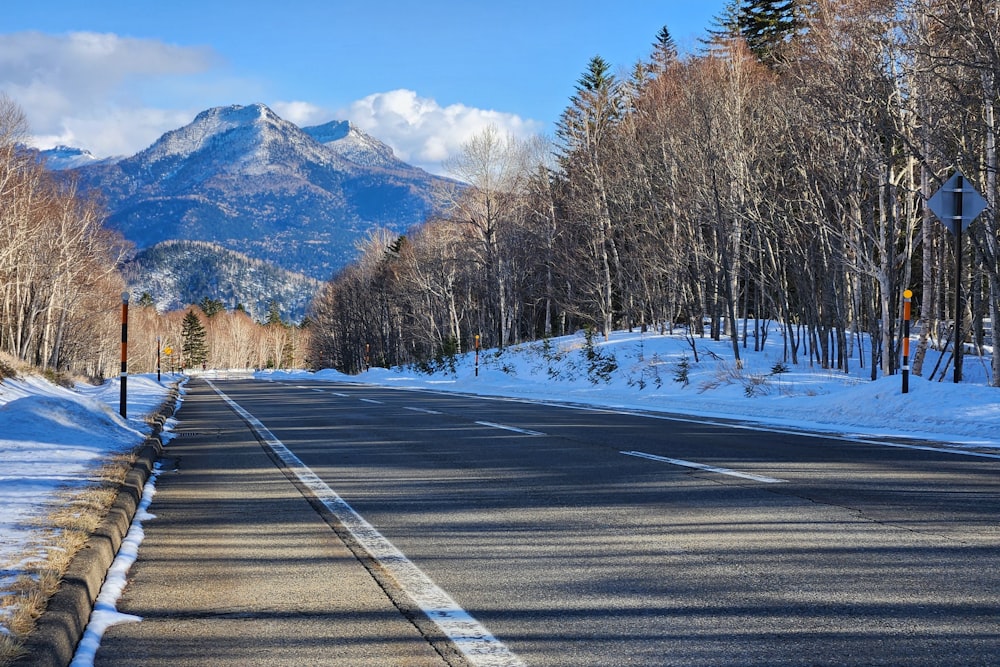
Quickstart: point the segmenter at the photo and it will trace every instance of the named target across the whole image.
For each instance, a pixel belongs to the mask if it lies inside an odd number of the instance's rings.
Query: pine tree
[[[728,0],[718,16],[713,17],[714,28],[709,28],[707,37],[700,40],[707,48],[708,52],[715,52],[721,44],[725,44],[740,36],[740,18],[741,9],[739,0]]]
[[[729,0],[720,14],[714,18],[715,28],[708,31],[710,37],[702,42],[712,51],[734,39],[742,38],[750,49],[762,63],[771,66],[775,63],[781,48],[798,28],[796,0]]]
[[[267,317],[264,323],[266,325],[275,325],[284,326],[285,324],[281,316],[280,308],[275,300],[271,300],[269,303],[269,307]]]
[[[207,361],[208,351],[206,340],[206,331],[195,311],[190,309],[182,321],[182,347],[183,357],[189,367],[200,365]]]
[[[652,56],[653,63],[656,68],[663,70],[678,59],[679,53],[676,43],[666,26],[663,26],[657,34]]]
[[[581,93],[585,91],[593,93],[597,92],[612,91],[615,84],[615,79],[614,75],[610,73],[610,65],[599,55],[593,57],[588,64],[587,70],[582,77],[578,80],[577,91]]]
[[[205,296],[199,304],[199,306],[205,314],[206,316],[211,317],[221,312],[225,312],[225,305],[221,300],[215,299]]]
[[[746,42],[749,49],[764,63],[769,65],[773,64],[781,47],[796,30],[795,7],[795,0],[745,0],[739,16],[740,33]]]

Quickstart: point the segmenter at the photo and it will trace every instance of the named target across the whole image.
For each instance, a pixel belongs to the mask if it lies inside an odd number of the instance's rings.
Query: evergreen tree
[[[728,0],[719,14],[713,18],[713,28],[707,29],[708,37],[701,39],[702,44],[706,45],[709,52],[715,52],[720,44],[725,44],[740,36],[740,14],[741,10],[739,0]]]
[[[654,67],[660,70],[664,70],[669,65],[673,63],[678,59],[679,53],[676,43],[666,26],[663,26],[656,36],[652,57]]]
[[[613,90],[615,83],[615,79],[614,75],[610,73],[610,65],[599,55],[592,58],[584,75],[578,80],[577,91],[581,93],[585,91],[593,93]]]
[[[769,65],[773,64],[781,47],[796,30],[795,0],[744,0],[742,9],[739,16],[740,33],[750,49],[761,62]]]
[[[207,360],[208,352],[206,341],[207,333],[195,311],[190,309],[182,321],[182,349],[183,357],[188,367],[204,364]]]
[[[206,316],[211,317],[221,312],[225,312],[225,305],[221,300],[215,299],[205,296],[199,304],[199,306],[205,314]]]
[[[282,319],[279,306],[275,300],[270,300],[269,305],[268,314],[264,325],[275,325],[284,326],[285,324]]]
[[[796,0],[729,0],[720,14],[714,18],[715,28],[709,30],[709,38],[702,42],[708,45],[709,51],[713,51],[719,46],[741,37],[750,49],[762,63],[770,66],[774,64],[782,46],[796,31],[798,24],[796,19],[797,7]]]

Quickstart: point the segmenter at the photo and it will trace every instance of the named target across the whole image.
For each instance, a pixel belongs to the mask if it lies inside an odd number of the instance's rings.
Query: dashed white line
[[[375,400],[376,399],[361,398],[360,401],[372,404],[381,405],[385,404],[381,401]]]
[[[210,380],[206,380],[221,398],[251,426],[261,440],[342,524],[347,528],[364,550],[380,563],[423,611],[461,651],[471,664],[480,667],[526,667],[521,660],[477,621],[362,517],[297,457],[258,420],[215,386]]]
[[[438,411],[423,408],[415,407],[404,407],[404,409],[416,412],[433,415],[441,415],[442,413]]]
[[[510,431],[524,435],[535,436],[541,436],[546,434],[541,432],[505,425],[483,421],[474,422],[478,425]]]
[[[635,451],[622,451],[621,454],[667,463],[679,466],[748,479],[764,483],[783,483],[787,480],[785,480],[747,473],[725,468],[716,467],[684,460],[664,457],[647,453]]]

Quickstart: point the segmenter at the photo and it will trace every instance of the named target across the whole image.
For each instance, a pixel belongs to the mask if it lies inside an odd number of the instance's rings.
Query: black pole
[[[157,380],[158,384],[161,380],[161,369],[160,346],[160,339],[159,335],[156,339],[157,350],[156,357]]]
[[[122,315],[121,338],[121,356],[120,379],[120,414],[123,418],[127,418],[127,338],[128,312],[129,292],[122,292]]]

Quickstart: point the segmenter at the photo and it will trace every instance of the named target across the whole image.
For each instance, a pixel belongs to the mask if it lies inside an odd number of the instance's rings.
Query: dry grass
[[[98,471],[92,483],[81,489],[66,490],[60,493],[51,514],[39,521],[39,537],[20,558],[33,561],[0,598],[0,608],[8,611],[0,620],[0,667],[8,665],[23,652],[23,643],[45,609],[48,600],[57,589],[74,556],[84,547],[90,535],[96,530],[114,502],[119,489],[136,458],[134,454],[116,456]]]

